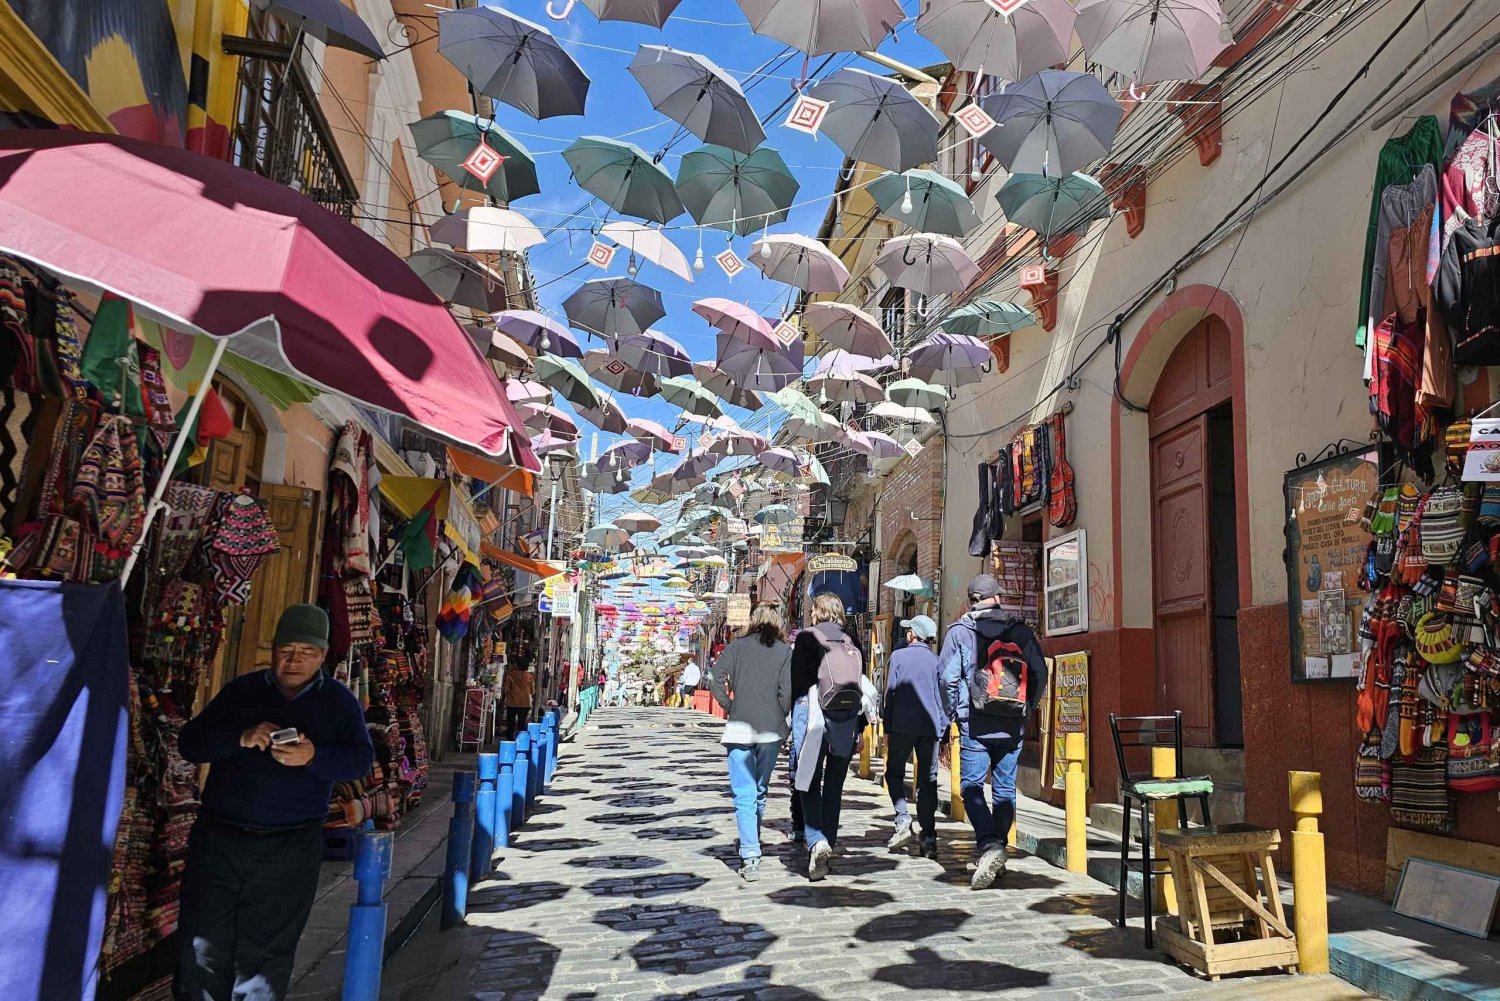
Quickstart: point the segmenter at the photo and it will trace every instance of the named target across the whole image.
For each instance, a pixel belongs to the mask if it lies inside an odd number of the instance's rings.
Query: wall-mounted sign
[[[830,553],[813,557],[808,564],[809,573],[832,572],[852,572],[858,569],[858,563],[853,559],[842,554]]]
[[[1088,632],[1088,605],[1086,531],[1081,530],[1044,542],[1043,588],[1046,635],[1053,636]]]
[[[748,594],[730,594],[727,599],[726,616],[726,624],[731,628],[742,628],[748,625],[750,616],[750,600]]]

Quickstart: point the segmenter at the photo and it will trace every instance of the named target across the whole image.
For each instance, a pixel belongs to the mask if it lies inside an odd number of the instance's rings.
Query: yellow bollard
[[[859,774],[861,778],[868,780],[872,775],[871,763],[872,747],[875,737],[873,726],[867,724],[864,730],[860,753]]]
[[[1163,853],[1157,841],[1157,834],[1161,831],[1180,827],[1179,811],[1175,800],[1163,800],[1152,805],[1152,839],[1149,852],[1152,858],[1161,857]],[[1170,873],[1154,875],[1156,913],[1176,915],[1178,911],[1174,880]],[[1160,779],[1177,777],[1175,748],[1165,747],[1152,747],[1152,777]]]
[[[1087,809],[1086,801],[1087,781],[1084,771],[1084,763],[1086,756],[1086,736],[1082,733],[1066,733],[1064,737],[1064,757],[1066,762],[1065,791],[1066,867],[1068,872],[1083,873],[1087,872],[1087,836],[1086,831]]]
[[[961,789],[961,754],[959,744],[959,733],[957,723],[950,726],[949,743],[950,802],[949,811],[950,819],[961,822],[966,819]]]
[[[1305,975],[1326,974],[1329,970],[1328,928],[1324,836],[1318,829],[1318,818],[1322,812],[1320,772],[1290,771],[1289,776],[1289,796],[1296,827],[1292,834],[1292,858],[1295,929],[1299,959],[1299,972]],[[1268,888],[1266,892],[1275,892],[1275,888]]]

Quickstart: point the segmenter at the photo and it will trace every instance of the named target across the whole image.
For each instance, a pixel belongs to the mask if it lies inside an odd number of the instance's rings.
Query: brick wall
[[[879,574],[881,584],[906,570],[899,561],[908,554],[913,541],[917,548],[917,573],[930,581],[937,581],[940,565],[943,448],[930,445],[914,458],[906,459],[879,484],[882,550]],[[891,613],[895,610],[897,594],[887,588],[879,587],[879,613]]]

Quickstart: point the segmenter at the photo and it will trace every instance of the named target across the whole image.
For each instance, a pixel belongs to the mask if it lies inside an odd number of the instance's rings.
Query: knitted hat
[[[279,646],[295,643],[304,643],[323,649],[329,648],[329,619],[325,610],[318,606],[310,604],[295,604],[288,607],[281,615],[274,635],[273,646]]]
[[[1434,664],[1453,663],[1463,658],[1463,648],[1456,638],[1450,621],[1447,616],[1437,613],[1430,613],[1422,618],[1416,627],[1414,641],[1418,651],[1424,660]]]

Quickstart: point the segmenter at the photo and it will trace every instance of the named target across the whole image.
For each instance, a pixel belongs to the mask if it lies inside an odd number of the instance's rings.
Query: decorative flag
[[[785,126],[808,134],[816,136],[822,125],[831,102],[821,100],[800,94],[784,123]]]
[[[414,514],[403,530],[398,542],[406,562],[414,570],[428,569],[435,563],[438,518],[436,513],[439,500],[448,484],[439,484],[423,507]]]
[[[501,154],[481,139],[478,145],[461,164],[462,168],[477,178],[483,183],[488,183],[495,173],[500,169],[507,157]]]

